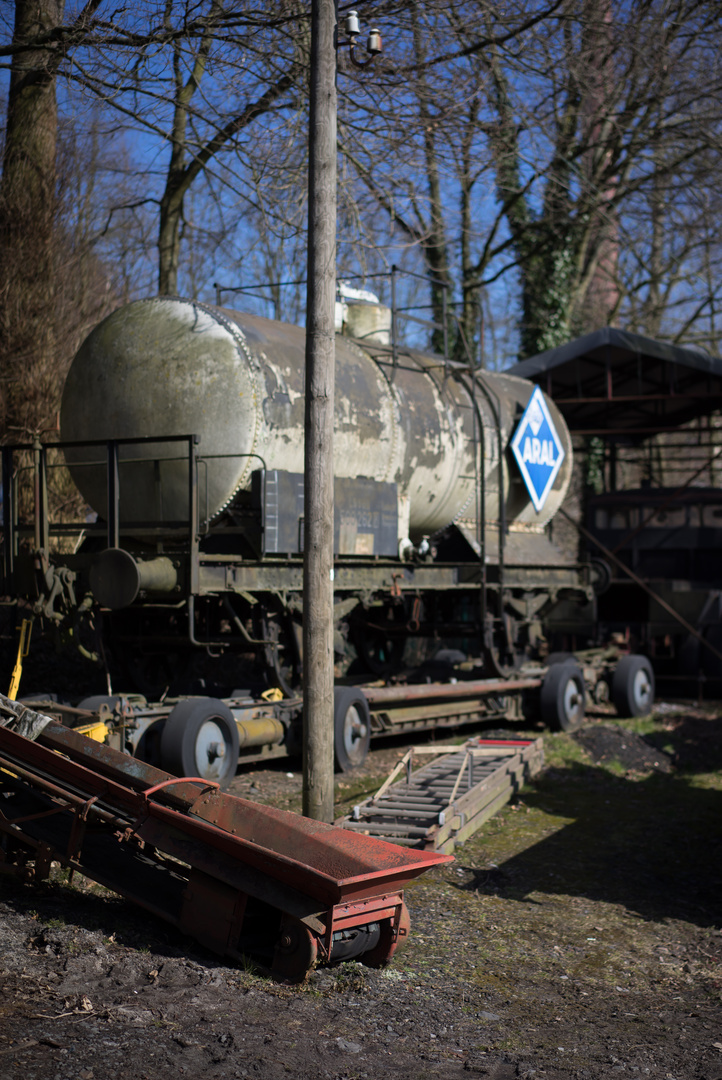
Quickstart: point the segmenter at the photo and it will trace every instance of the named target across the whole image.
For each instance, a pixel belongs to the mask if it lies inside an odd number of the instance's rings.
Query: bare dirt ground
[[[661,709],[653,719],[639,722],[591,721],[576,735],[546,736],[547,767],[514,806],[508,807],[458,850],[456,863],[425,875],[406,892],[413,922],[410,942],[385,971],[372,971],[355,962],[316,972],[300,987],[279,986],[252,970],[224,965],[161,923],[85,881],[28,887],[0,877],[0,1077],[10,1080],[146,1080],[184,1076],[354,1080],[468,1077],[602,1080],[611,1077],[645,1080],[722,1080],[722,709]],[[246,769],[233,781],[235,793],[295,810],[300,802],[299,764],[284,761],[271,770]],[[371,790],[403,751],[398,745],[375,750],[360,776],[338,778],[339,811]]]

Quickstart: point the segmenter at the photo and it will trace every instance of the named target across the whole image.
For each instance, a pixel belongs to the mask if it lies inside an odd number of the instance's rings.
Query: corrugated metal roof
[[[606,436],[622,434],[636,440],[672,428],[722,408],[722,360],[695,346],[679,346],[615,328],[606,327],[539,354],[508,369],[509,373],[529,379],[540,385],[556,402],[573,432]]]

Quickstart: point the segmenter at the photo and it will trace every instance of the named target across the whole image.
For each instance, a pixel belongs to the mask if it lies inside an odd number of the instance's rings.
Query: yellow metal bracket
[[[15,700],[19,687],[22,674],[23,662],[28,655],[33,622],[32,618],[22,620],[20,634],[20,638],[16,660],[11,679],[7,697],[11,700]]]
[[[81,734],[97,742],[104,743],[109,733],[109,728],[103,721],[97,721],[85,725],[76,727],[73,729],[76,733]]]

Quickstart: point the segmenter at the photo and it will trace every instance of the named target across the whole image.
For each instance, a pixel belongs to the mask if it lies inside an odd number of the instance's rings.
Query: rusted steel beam
[[[540,688],[542,682],[542,678],[521,678],[517,679],[492,679],[439,684],[428,684],[408,686],[401,685],[392,687],[372,687],[362,688],[365,696],[370,704],[377,704],[436,698],[472,698],[495,694],[505,694],[514,691]]]

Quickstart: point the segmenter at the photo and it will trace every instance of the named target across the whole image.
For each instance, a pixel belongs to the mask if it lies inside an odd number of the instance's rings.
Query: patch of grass
[[[629,774],[620,762],[596,764],[570,734],[556,733],[545,738],[547,768],[521,791],[518,806],[507,806],[455,852],[457,863],[429,873],[406,889],[413,921],[409,949],[393,962],[422,985],[439,970],[466,981],[470,995],[492,1003],[491,1011],[513,1008],[515,1015],[538,1015],[540,1024],[556,1024],[575,1004],[603,999],[607,1008],[633,1001],[626,994],[687,993],[693,983],[719,1002],[722,984],[715,939],[722,916],[722,775],[707,763],[717,760],[702,755],[703,768]],[[622,722],[658,747],[668,738],[668,715],[660,722],[650,719]],[[689,728],[677,729],[669,737],[677,749],[689,735]],[[454,948],[453,933],[466,942],[461,959]],[[715,734],[702,720],[702,736]]]

